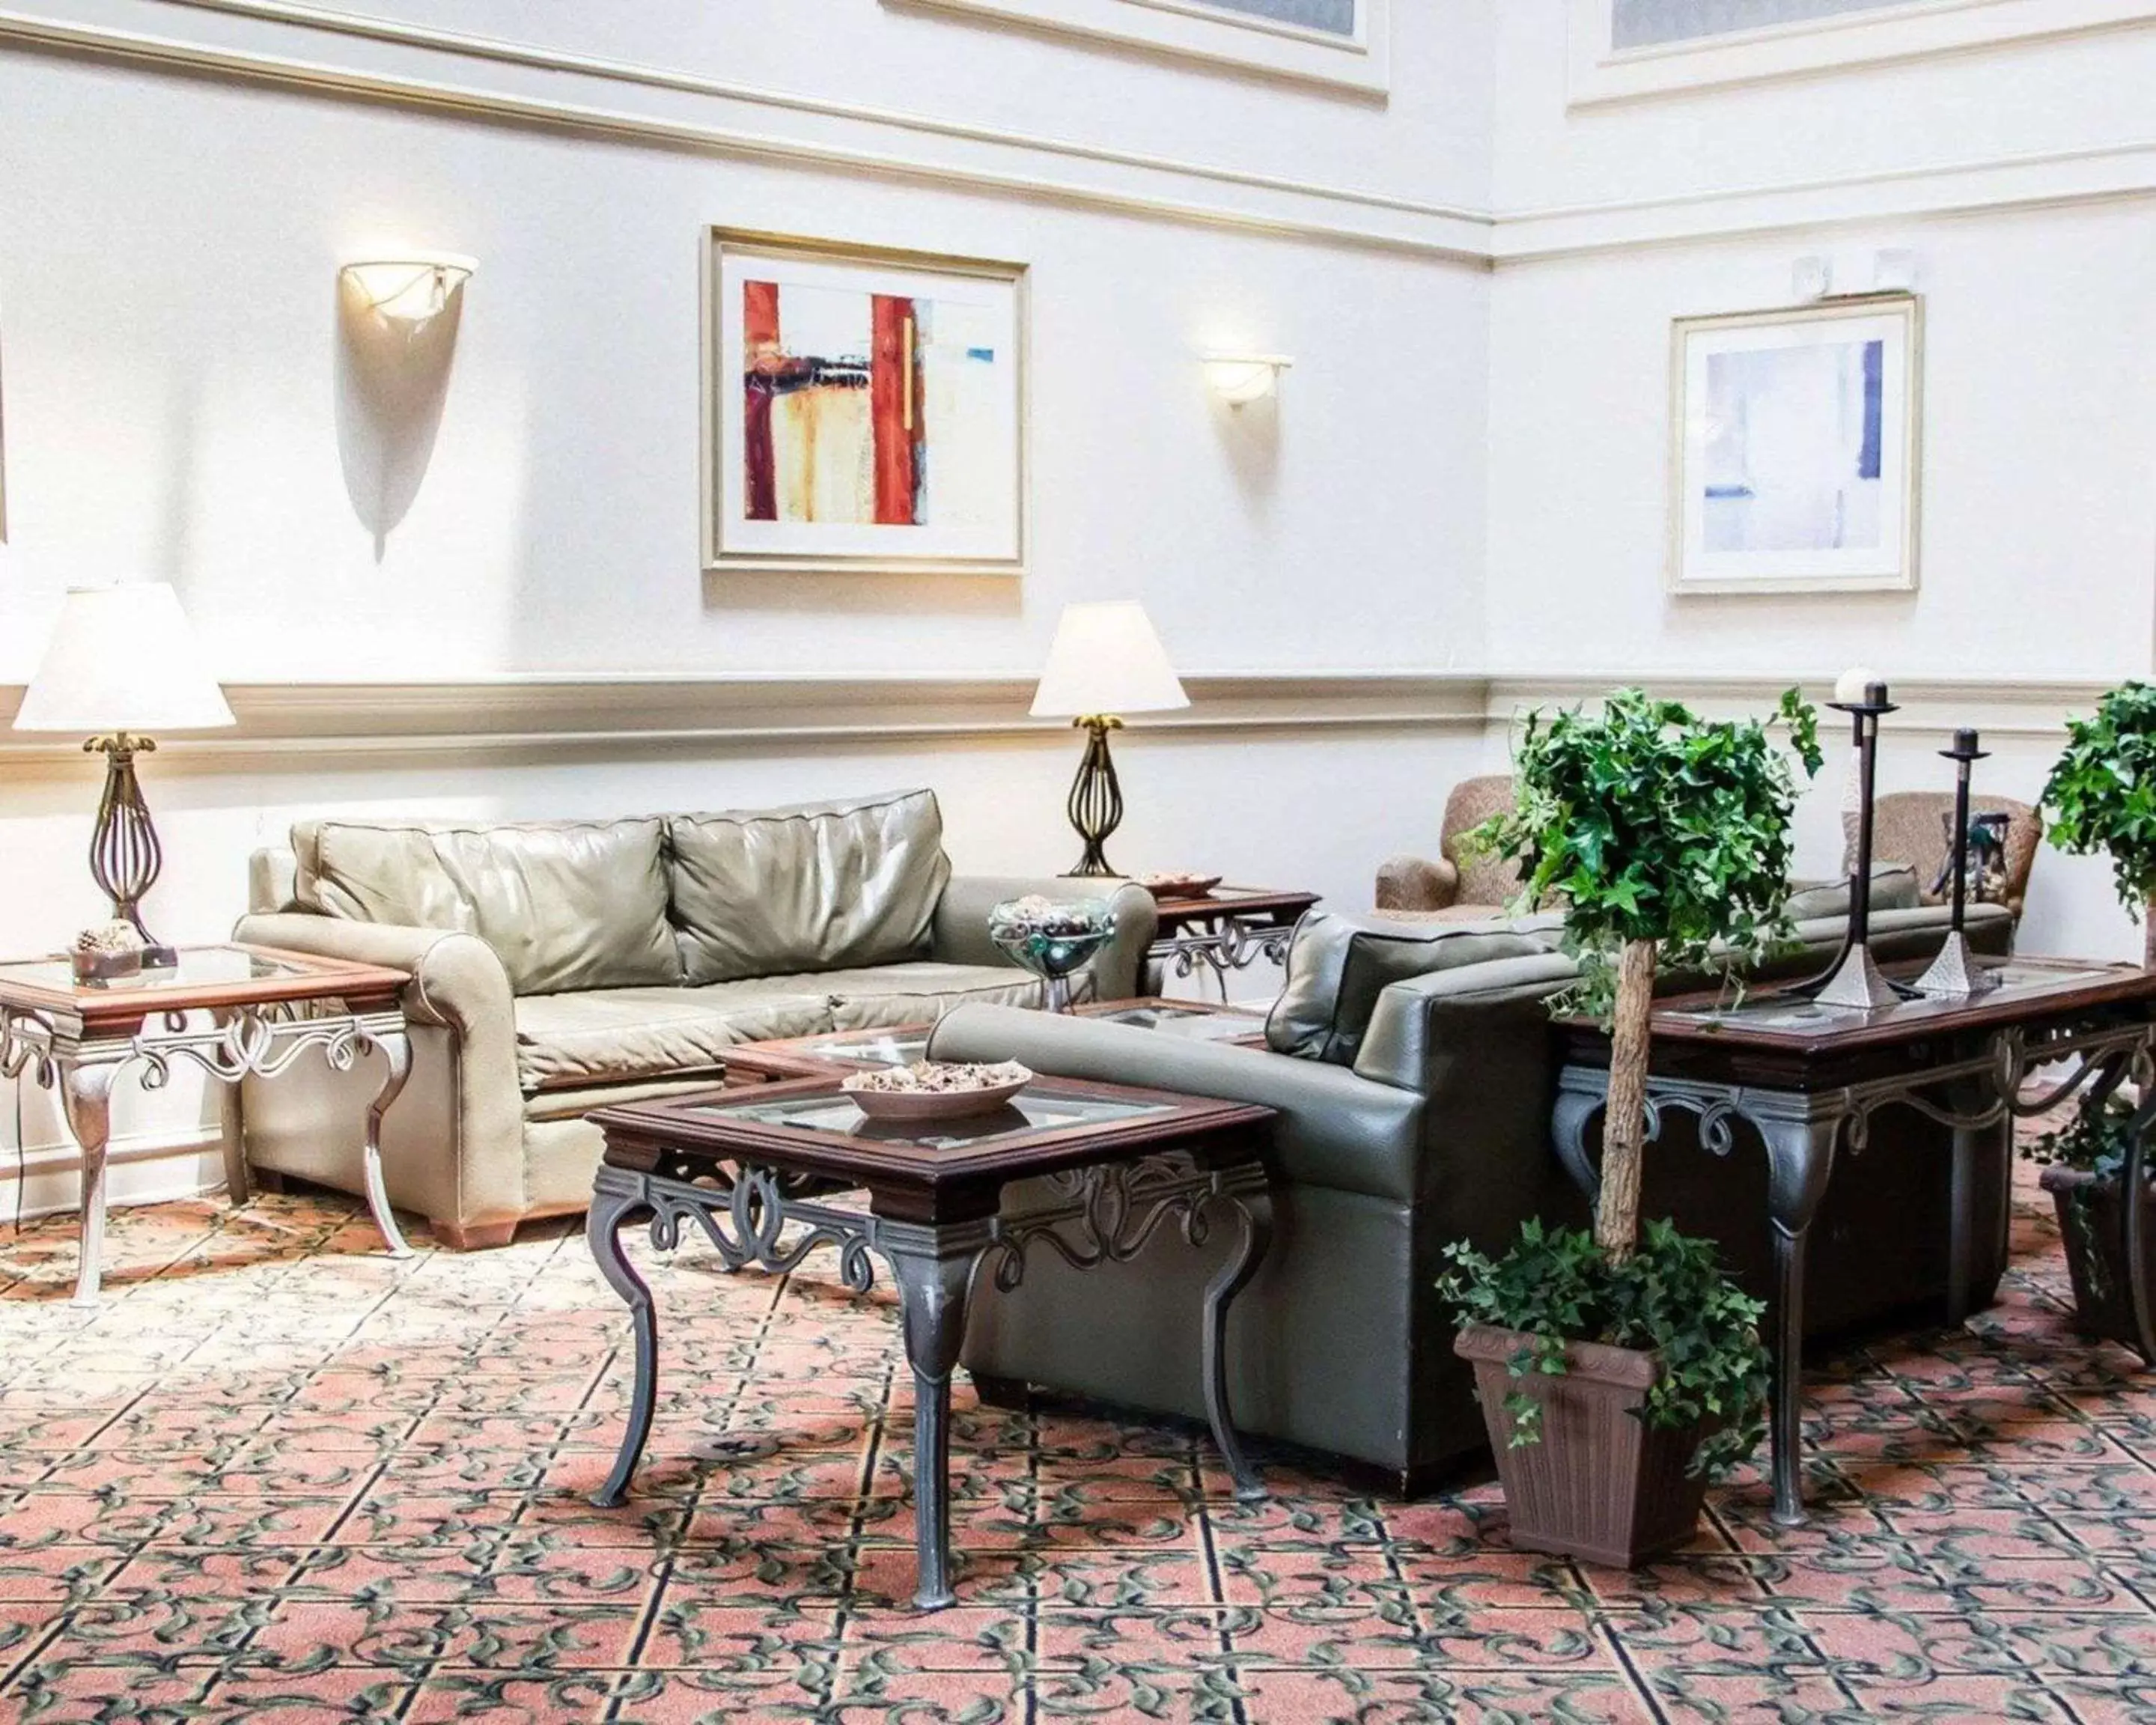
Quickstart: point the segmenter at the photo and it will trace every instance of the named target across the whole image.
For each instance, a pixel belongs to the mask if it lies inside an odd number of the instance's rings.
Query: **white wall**
[[[629,64],[544,70],[485,45],[303,28],[275,6],[54,0],[36,12],[77,45],[123,30],[156,39],[165,65],[0,42],[0,376],[4,376],[10,539],[0,550],[0,686],[27,679],[64,586],[121,573],[173,580],[228,681],[478,680],[501,675],[1031,674],[1066,600],[1139,596],[1185,671],[1424,668],[1479,658],[1489,278],[1478,263],[1344,231],[1406,218],[1391,204],[1487,201],[1489,6],[1400,8],[1395,96],[1383,102],[844,0],[735,0],[614,8],[407,3],[381,16]],[[698,566],[698,259],[711,223],[1026,260],[1031,267],[1032,567],[1024,581],[844,576],[701,578]],[[1054,871],[1073,860],[1061,804],[1076,752],[1067,732],[1031,737],[654,747],[369,764],[343,753],[167,750],[143,768],[171,859],[150,913],[167,937],[221,938],[243,906],[245,854],[304,814],[373,809],[521,817],[772,802],[927,782],[942,793],[961,869]],[[1197,865],[1358,901],[1380,855],[1434,834],[1435,801],[1477,738],[1411,725],[1308,737],[1282,728],[1147,737],[1141,725],[1120,746],[1132,814],[1110,852],[1126,868]],[[387,524],[347,472],[366,465],[337,362],[336,265],[398,241],[475,253],[439,424],[410,509]],[[49,949],[100,908],[81,862],[97,778],[80,757],[16,757],[0,790],[0,951]],[[1196,355],[1206,347],[1252,347],[1298,357],[1280,404],[1231,413],[1205,393]],[[124,1109],[121,1132],[184,1132],[211,1117],[198,1093]],[[201,1163],[123,1169],[122,1194],[195,1181]],[[386,101],[296,86],[318,66]],[[56,1142],[50,1108],[31,1100],[27,1141]],[[824,165],[828,152],[934,170]],[[1045,140],[953,136],[945,121]],[[505,117],[525,101],[549,105],[545,125]]]
[[[1500,9],[1496,193],[1518,256],[1499,269],[1492,299],[1490,556],[1486,639],[1492,666],[1502,671],[1599,673],[1680,685],[1702,677],[1821,678],[1861,662],[1894,679],[2108,681],[2149,671],[2156,619],[2156,231],[2146,183],[2128,197],[2085,198],[2080,177],[2093,155],[2143,149],[2156,68],[2156,30],[2133,31],[1599,105],[1567,107],[1564,8],[1553,0]],[[1925,309],[1921,587],[1915,593],[1746,598],[1665,594],[1671,319],[1788,304],[1795,259],[1825,253],[1849,279],[1885,247],[1915,254]],[[2046,851],[2039,860],[2026,947],[2138,956],[2138,935],[2111,901],[2107,868]],[[1963,722],[2008,721],[1979,787],[2033,801],[2057,744],[2047,728],[2064,711],[2041,692],[2001,704],[1974,689]],[[1882,788],[1945,786],[1943,734],[1890,737]],[[1807,803],[1799,827],[1803,865],[1825,873],[1839,862],[1838,768]],[[1893,176],[1949,165],[1964,172],[1897,186],[1911,213],[1852,221]],[[2010,187],[1991,172],[2015,160]]]

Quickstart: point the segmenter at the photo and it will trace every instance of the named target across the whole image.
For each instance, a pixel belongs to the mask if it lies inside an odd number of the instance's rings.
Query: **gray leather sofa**
[[[1242,1428],[1361,1463],[1409,1494],[1424,1490],[1485,1444],[1466,1368],[1452,1355],[1453,1321],[1435,1294],[1445,1245],[1460,1238],[1500,1249],[1529,1215],[1584,1222],[1584,1204],[1562,1173],[1548,1140],[1556,1069],[1547,1002],[1577,976],[1548,919],[1420,927],[1313,916],[1299,930],[1267,1039],[1276,1051],[1192,1045],[1122,1026],[968,1006],[943,1019],[931,1044],[938,1059],[1019,1059],[1038,1070],[1258,1102],[1278,1109],[1272,1250],[1233,1312],[1229,1360],[1234,1405]],[[1018,1289],[977,1298],[963,1359],[991,1400],[1027,1384],[1153,1411],[1202,1416],[1196,1324],[1163,1321],[1163,1313],[1196,1311],[1219,1250],[1191,1249],[1179,1239],[1157,1240],[1131,1261],[1080,1273],[1043,1254]],[[1946,1133],[1911,1113],[1881,1116],[1870,1150],[1843,1168],[1815,1226],[1808,1328],[1843,1331],[1944,1293],[1944,1260],[1907,1218],[1945,1214]],[[1734,1271],[1761,1292],[1769,1285],[1762,1158],[1706,1156],[1676,1123],[1650,1162],[1647,1210],[1718,1239]],[[1913,882],[1883,885],[1871,927],[1882,958],[1925,957],[1943,938],[1945,913],[1914,906]],[[1828,887],[1799,901],[1799,943],[1774,968],[1792,973],[1820,969],[1844,936],[1846,898]],[[1979,1203],[2002,1245],[1981,1283],[2003,1271],[2007,1163],[2002,1155]],[[2013,923],[2000,906],[1970,916],[1970,938],[1982,951],[2007,951]],[[1342,932],[1358,939],[1360,958],[1343,957]]]
[[[1033,891],[1068,896],[1070,881],[952,875],[934,795],[911,790],[848,803],[771,810],[541,824],[461,824],[367,820],[306,822],[293,828],[291,850],[257,853],[239,941],[389,965],[413,973],[403,1000],[414,1045],[412,1078],[384,1121],[383,1173],[393,1204],[428,1216],[438,1237],[459,1247],[505,1243],[521,1219],[583,1209],[603,1141],[583,1117],[600,1106],[711,1086],[729,1045],[933,1019],[963,1002],[1037,1007],[1040,987],[988,939],[986,914],[996,901]],[[362,1183],[357,1129],[380,1070],[341,1074],[309,1062],[275,1081],[243,1086],[235,1122],[251,1167],[357,1192]],[[1081,994],[1130,995],[1156,926],[1152,896],[1136,886],[1101,883],[1112,896],[1118,932],[1077,982]]]

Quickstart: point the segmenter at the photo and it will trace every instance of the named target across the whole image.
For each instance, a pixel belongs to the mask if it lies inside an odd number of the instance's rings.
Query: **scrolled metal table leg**
[[[916,1607],[924,1611],[939,1610],[956,1603],[951,1581],[948,1470],[950,1382],[963,1338],[968,1293],[973,1271],[992,1237],[992,1224],[984,1220],[953,1224],[881,1224],[875,1241],[891,1268],[901,1297],[904,1343],[916,1389],[915,1477],[917,1561]]]
[[[412,1055],[408,1033],[401,1029],[369,1031],[367,1040],[382,1053],[388,1066],[386,1075],[367,1111],[363,1156],[363,1176],[367,1200],[390,1256],[410,1256],[413,1250],[400,1230],[387,1194],[382,1175],[381,1143],[383,1117],[404,1089],[411,1070]]]
[[[601,1275],[629,1307],[634,1332],[635,1377],[631,1406],[620,1449],[607,1481],[590,1501],[598,1507],[621,1506],[649,1435],[655,1407],[657,1346],[654,1303],[649,1286],[637,1273],[621,1248],[619,1224],[630,1212],[651,1207],[639,1183],[613,1184],[603,1168],[587,1218],[586,1238]]]
[[[1235,1428],[1230,1409],[1225,1360],[1229,1309],[1235,1296],[1253,1278],[1270,1244],[1273,1224],[1270,1193],[1253,1192],[1225,1197],[1236,1215],[1240,1235],[1237,1248],[1209,1281],[1204,1296],[1202,1355],[1205,1403],[1214,1440],[1235,1481],[1237,1499],[1249,1503],[1265,1500],[1268,1494],[1261,1474],[1249,1462]]]
[[[92,1064],[66,1064],[60,1075],[60,1096],[69,1127],[78,1145],[82,1159],[78,1279],[71,1303],[81,1307],[99,1304],[107,1199],[106,1183],[110,1093],[122,1062],[104,1061]]]

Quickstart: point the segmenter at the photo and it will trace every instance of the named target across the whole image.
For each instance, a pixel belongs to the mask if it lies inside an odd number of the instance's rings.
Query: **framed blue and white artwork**
[[[1897,293],[1839,299],[1797,309],[1677,320],[1672,339],[1672,459],[1669,587],[1679,594],[1914,589],[1917,578],[1922,306],[1917,295]]]

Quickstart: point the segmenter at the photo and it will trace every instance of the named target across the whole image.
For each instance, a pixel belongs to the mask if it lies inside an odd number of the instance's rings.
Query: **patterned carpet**
[[[389,1261],[349,1204],[268,1197],[234,1214],[211,1200],[117,1214],[108,1304],[87,1315],[65,1303],[74,1247],[64,1220],[0,1239],[0,1718],[40,1721],[743,1721],[1318,1720],[2156,1720],[2156,1420],[2122,1353],[2087,1348],[2067,1330],[2056,1233],[2028,1193],[2005,1302],[1964,1331],[1917,1332],[1822,1365],[1812,1379],[1816,1525],[1778,1532],[1756,1479],[1722,1494],[1690,1552],[1635,1578],[1510,1552],[1493,1491],[1404,1507],[1272,1461],[1273,1502],[1239,1507],[1194,1434],[1057,1412],[993,1414],[959,1392],[960,1608],[927,1620],[910,1611],[909,1402],[885,1294],[854,1301],[818,1276],[726,1278],[693,1251],[657,1273],[669,1371],[641,1495],[624,1512],[592,1510],[625,1400],[623,1317],[572,1230],[557,1224],[505,1251]]]

